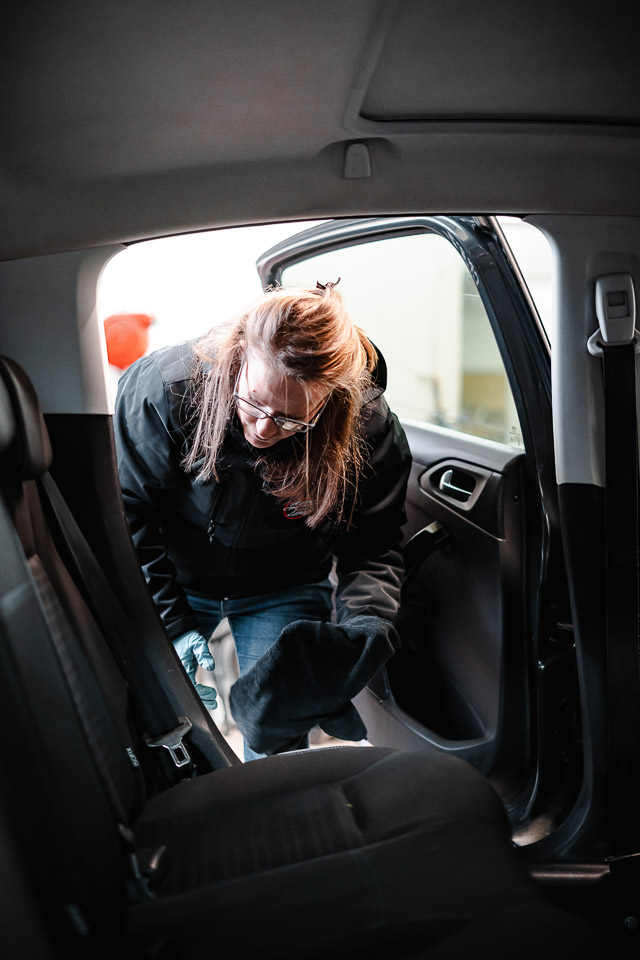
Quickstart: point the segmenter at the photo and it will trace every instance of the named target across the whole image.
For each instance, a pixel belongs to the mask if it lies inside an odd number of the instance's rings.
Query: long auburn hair
[[[212,329],[195,344],[195,411],[191,445],[182,465],[200,481],[219,478],[219,461],[228,427],[235,413],[234,388],[245,354],[257,354],[283,376],[291,378],[310,391],[319,388],[330,395],[316,426],[310,432],[294,435],[285,455],[265,454],[256,461],[265,487],[276,499],[301,505],[307,526],[313,528],[329,517],[350,522],[345,515],[347,501],[354,505],[365,458],[361,425],[361,411],[377,360],[376,350],[362,330],[351,322],[334,282],[311,289],[270,289],[237,319]]]

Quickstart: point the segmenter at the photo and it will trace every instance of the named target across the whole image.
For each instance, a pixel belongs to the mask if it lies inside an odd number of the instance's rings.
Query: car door
[[[516,821],[525,820],[545,792],[566,790],[566,751],[577,753],[576,710],[566,710],[576,696],[575,666],[558,533],[551,425],[549,345],[497,221],[485,218],[412,216],[333,221],[302,232],[264,253],[256,263],[263,285],[306,286],[338,280],[352,320],[363,327],[385,359],[388,373],[387,399],[404,426],[414,460],[407,492],[404,537],[406,573],[398,624],[402,647],[356,700],[373,744],[453,752],[473,763],[493,780]]]

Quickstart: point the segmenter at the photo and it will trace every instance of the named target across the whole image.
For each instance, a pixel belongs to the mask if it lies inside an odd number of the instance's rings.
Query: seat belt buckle
[[[171,731],[154,738],[149,737],[146,733],[144,736],[145,743],[151,748],[163,748],[168,751],[176,767],[179,768],[186,766],[191,763],[191,758],[186,746],[183,742],[183,737],[192,729],[192,722],[185,716],[178,716],[179,726]]]

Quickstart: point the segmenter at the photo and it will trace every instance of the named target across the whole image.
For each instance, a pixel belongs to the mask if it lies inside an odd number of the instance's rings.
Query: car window
[[[201,336],[211,328],[235,315],[263,292],[255,261],[268,248],[321,221],[314,221],[237,227],[145,241],[133,244],[113,257],[103,269],[98,288],[98,319],[101,326],[105,326],[105,366],[109,404],[113,407],[119,377],[133,358],[162,347]],[[117,351],[110,350],[112,344],[120,346],[120,335],[127,348],[120,363]],[[139,334],[143,316],[151,321]]]
[[[284,284],[312,283],[342,276],[340,288],[355,319],[365,328],[388,361],[390,402],[403,419],[432,423],[520,448],[521,434],[508,385],[489,323],[471,277],[457,253],[443,237],[427,234],[385,239],[320,255],[284,270]],[[255,261],[268,248],[312,224],[284,223],[215,231],[143,242],[130,246],[107,264],[100,281],[99,316],[113,339],[122,332],[127,352],[142,352],[198,335],[230,316],[261,292]],[[547,241],[535,227],[511,216],[498,218],[548,332],[551,299],[551,253]],[[118,380],[130,357],[107,366],[109,396],[112,404]]]
[[[553,255],[551,246],[545,235],[537,227],[517,217],[499,216],[498,222],[528,289],[548,339],[551,340],[553,299],[552,279],[553,275]]]
[[[507,377],[485,309],[467,267],[451,244],[439,235],[421,234],[381,239],[320,254],[283,269],[282,286],[306,286],[340,279],[340,289],[352,319],[362,327],[385,357],[388,373],[387,397],[392,408],[402,420],[432,424],[522,449],[521,430]]]

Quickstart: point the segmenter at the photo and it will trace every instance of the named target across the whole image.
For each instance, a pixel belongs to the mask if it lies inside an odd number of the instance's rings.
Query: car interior
[[[419,960],[636,956],[640,933],[640,748],[637,327],[635,286],[640,287],[640,79],[633,5],[450,0],[190,0],[24,2],[6,11],[3,46],[0,273],[0,713],[5,730],[0,751],[0,951],[7,960],[54,960],[69,956],[191,960],[202,957],[310,960],[367,957]],[[367,743],[285,752],[243,764],[184,672],[149,594],[129,533],[118,478],[100,285],[110,263],[147,242],[269,224],[287,225],[286,233],[255,257],[258,287],[311,285],[338,277],[349,312],[385,358],[388,402],[404,426],[412,456],[403,531],[404,579],[397,625],[401,646],[353,700],[367,730]],[[548,250],[548,290],[541,294],[517,243],[526,232]],[[206,268],[214,290],[230,282],[215,258]]]

